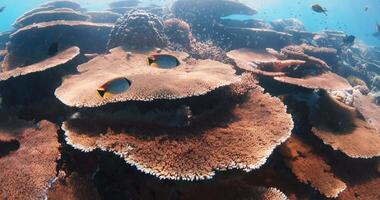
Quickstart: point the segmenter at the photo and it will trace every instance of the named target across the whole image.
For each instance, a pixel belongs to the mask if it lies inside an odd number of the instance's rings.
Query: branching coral
[[[133,10],[124,15],[122,18],[119,18],[111,32],[110,37],[108,44],[108,49],[111,49],[115,47],[122,46],[133,49],[140,49],[144,47],[163,47],[166,43],[164,32],[164,27],[163,23],[161,19],[155,15],[147,12],[143,10]]]

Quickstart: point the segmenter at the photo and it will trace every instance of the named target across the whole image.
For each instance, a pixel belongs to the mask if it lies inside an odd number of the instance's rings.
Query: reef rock
[[[143,10],[134,10],[129,12],[129,13],[118,19],[114,27],[111,32],[110,37],[108,44],[108,49],[111,49],[115,47],[122,46],[133,49],[140,49],[146,47],[162,47],[166,44],[164,32],[164,27],[163,23],[161,19],[155,15],[147,12]]]

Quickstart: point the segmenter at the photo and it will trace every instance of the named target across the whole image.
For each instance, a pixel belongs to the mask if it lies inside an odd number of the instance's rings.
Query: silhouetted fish
[[[58,44],[57,42],[53,42],[49,47],[48,51],[48,55],[51,56],[56,55],[54,54],[58,53]]]
[[[323,8],[318,4],[314,4],[313,6],[312,4],[312,10],[318,13],[324,13],[327,17],[327,10]]]
[[[171,55],[163,54],[155,54],[157,55],[152,55],[148,57],[148,62],[149,66],[154,67],[166,69],[177,67],[180,63],[177,58]]]
[[[4,11],[6,7],[5,6],[1,6],[3,7],[0,7],[0,13]]]
[[[121,78],[116,78],[111,80],[100,86],[97,90],[98,93],[101,97],[106,98],[111,96],[114,95],[122,93],[128,90],[131,85],[131,82],[127,79],[123,77],[119,77]]]
[[[343,40],[344,44],[348,45],[352,45],[355,41],[356,37],[352,35],[349,35],[343,38]]]
[[[366,7],[364,9],[366,13],[368,11],[368,7]]]

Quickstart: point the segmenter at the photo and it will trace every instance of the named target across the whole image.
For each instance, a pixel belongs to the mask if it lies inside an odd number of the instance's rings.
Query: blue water
[[[254,17],[262,20],[269,21],[281,18],[297,18],[305,23],[307,30],[315,32],[326,29],[340,30],[356,36],[358,39],[363,41],[370,45],[380,46],[380,39],[372,36],[376,29],[376,22],[380,22],[380,0],[264,0],[243,0],[241,1],[257,9],[260,13]],[[45,2],[49,2],[46,0],[0,0],[0,6],[7,6],[3,13],[0,13],[0,32],[11,29],[11,25],[15,19],[27,11],[32,9]],[[76,0],[89,10],[101,10],[107,8],[108,3],[114,0]],[[311,5],[316,3],[317,3],[328,9],[328,17],[321,14],[315,13],[310,9]],[[153,3],[158,4],[163,2],[160,0],[147,0],[146,3]],[[368,11],[363,10],[368,6]]]

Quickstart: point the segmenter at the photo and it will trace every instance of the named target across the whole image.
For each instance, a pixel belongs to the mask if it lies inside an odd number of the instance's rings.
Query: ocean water
[[[332,30],[339,30],[355,36],[369,45],[376,46],[380,46],[380,39],[373,36],[373,33],[376,32],[376,23],[380,21],[380,1],[376,0],[289,0],[242,0],[242,2],[255,8],[260,12],[252,18],[268,21],[284,18],[296,18],[304,23],[308,31],[316,32],[327,29]],[[10,30],[13,22],[21,15],[25,12],[34,8],[43,3],[48,2],[48,0],[0,0],[0,6],[6,6],[6,9],[0,15],[0,32]],[[76,0],[85,8],[89,10],[103,10],[107,8],[109,3],[114,0]],[[311,4],[319,4],[328,10],[327,16],[313,12],[311,9]],[[143,1],[142,4],[155,4],[170,3],[170,1],[156,0]],[[364,11],[367,6],[368,10]]]

